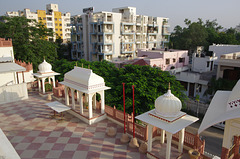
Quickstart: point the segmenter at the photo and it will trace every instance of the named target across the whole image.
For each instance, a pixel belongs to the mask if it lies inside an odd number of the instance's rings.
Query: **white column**
[[[52,76],[53,84],[53,88],[57,87],[56,86],[55,81],[55,76]]]
[[[65,104],[68,105],[69,105],[69,101],[68,88],[69,87],[65,86]]]
[[[51,84],[51,78],[49,76],[48,79],[49,84]]]
[[[89,114],[89,118],[92,118],[92,94],[88,94],[88,104]]]
[[[96,92],[93,96],[93,109],[96,109]]]
[[[152,132],[153,126],[149,124],[148,125],[148,146],[147,151],[150,152],[151,152],[152,148]]]
[[[77,98],[77,102],[79,102],[79,91],[77,90],[76,94]]]
[[[178,152],[182,153],[183,151],[184,137],[185,132],[185,128],[184,127],[181,131],[180,129],[179,138],[178,151]]]
[[[75,91],[72,87],[71,89],[72,101],[72,107],[75,111]]]
[[[167,146],[166,155],[166,159],[170,159],[171,149],[171,148],[172,134],[168,132],[166,132],[167,136]]]
[[[161,138],[160,143],[163,144],[165,140],[165,130],[161,129]]]
[[[42,78],[42,81],[43,93],[45,93],[45,79],[47,78]]]
[[[39,92],[41,92],[41,82],[39,78],[38,79],[38,84]]]
[[[79,92],[79,98],[80,110],[80,114],[84,115],[83,114],[83,96],[82,98],[83,93],[81,92]]]
[[[104,90],[100,92],[101,100],[101,114],[104,114],[105,112],[105,99]]]

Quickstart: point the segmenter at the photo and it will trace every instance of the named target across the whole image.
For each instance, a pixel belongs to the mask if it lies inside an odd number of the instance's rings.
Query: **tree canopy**
[[[30,20],[22,16],[20,17],[1,17],[2,21],[0,21],[0,37],[5,38],[11,38],[13,43],[14,55],[16,59],[25,61],[26,62],[32,62],[34,67],[32,68],[37,69],[38,64],[42,62],[44,57],[50,62],[53,62],[57,57],[57,50],[56,52],[57,45],[53,42],[45,40],[49,37],[53,37],[54,32],[53,34],[52,30],[46,28],[42,23],[38,23],[34,20]]]
[[[211,21],[207,19],[205,23],[199,18],[197,22],[191,22],[191,20],[187,19],[184,20],[186,27],[182,27],[178,25],[175,27],[173,33],[171,34],[170,41],[170,47],[174,48],[175,49],[183,49],[188,50],[195,49],[197,45],[198,46],[204,46],[207,51],[210,44],[211,46],[213,43],[220,44],[234,44],[239,45],[240,43],[240,33],[235,32],[235,29],[232,28],[223,30],[223,27],[218,24],[216,19]]]
[[[83,67],[87,68],[90,67],[93,71],[95,73],[104,78],[106,86],[112,87],[110,90],[105,91],[106,96],[106,104],[112,106],[116,105],[117,109],[123,110],[123,88],[122,83],[125,83],[126,99],[126,111],[131,114],[132,110],[132,85],[136,86],[135,87],[135,108],[136,114],[140,114],[154,108],[154,101],[161,95],[167,92],[169,81],[171,84],[171,89],[172,93],[176,96],[183,102],[186,97],[182,90],[184,89],[180,83],[176,81],[175,76],[170,75],[169,72],[163,71],[157,68],[153,68],[149,66],[127,65],[123,68],[119,69],[114,66],[115,65],[106,61],[98,62],[90,62],[83,60],[77,61],[78,67]],[[61,72],[61,75],[57,77],[62,82],[64,74],[72,69],[76,64],[76,62],[70,62],[64,59],[60,60],[54,62],[53,69],[57,72]]]

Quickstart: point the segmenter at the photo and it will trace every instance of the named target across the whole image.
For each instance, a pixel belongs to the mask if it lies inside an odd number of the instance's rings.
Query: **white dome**
[[[167,93],[159,97],[155,100],[155,110],[156,114],[157,114],[164,117],[175,117],[179,114],[182,107],[182,104],[180,100],[172,94],[170,88]]]
[[[44,58],[44,60],[38,67],[39,71],[37,72],[42,73],[46,73],[53,72],[52,69],[52,68],[51,64],[47,63],[45,60]]]

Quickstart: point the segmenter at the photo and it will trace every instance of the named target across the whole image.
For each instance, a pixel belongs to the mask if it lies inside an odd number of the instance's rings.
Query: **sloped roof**
[[[141,59],[137,61],[131,64],[134,65],[138,65],[142,66],[149,65],[144,61],[146,60]]]
[[[26,71],[27,70],[23,67],[15,63],[0,63],[0,73],[16,72]]]
[[[198,133],[199,134],[206,129],[211,126],[224,121],[237,118],[240,118],[240,79],[235,86],[232,91],[217,91],[214,96],[205,115],[203,120],[199,128]]]

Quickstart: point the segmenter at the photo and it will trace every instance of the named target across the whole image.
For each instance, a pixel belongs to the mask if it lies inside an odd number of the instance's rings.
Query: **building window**
[[[59,35],[62,36],[62,34]]]
[[[62,26],[62,24],[59,24],[59,26]]]
[[[185,62],[185,58],[179,58],[179,63],[184,63]]]
[[[52,21],[52,18],[51,17],[47,17],[48,22],[49,21]]]
[[[58,20],[61,21],[61,18]]]
[[[46,18],[43,18],[43,20],[46,20]]]
[[[62,29],[59,30],[62,31]]]
[[[55,21],[57,21],[57,18],[55,18]]]
[[[41,16],[40,18],[39,16],[38,20],[42,20]]]
[[[173,63],[177,62],[176,61],[175,57],[174,59],[173,57]]]
[[[58,31],[58,29],[55,29],[55,31]]]
[[[55,26],[58,26],[57,22],[56,24],[55,22]]]
[[[170,64],[170,59],[166,59],[166,65]]]

